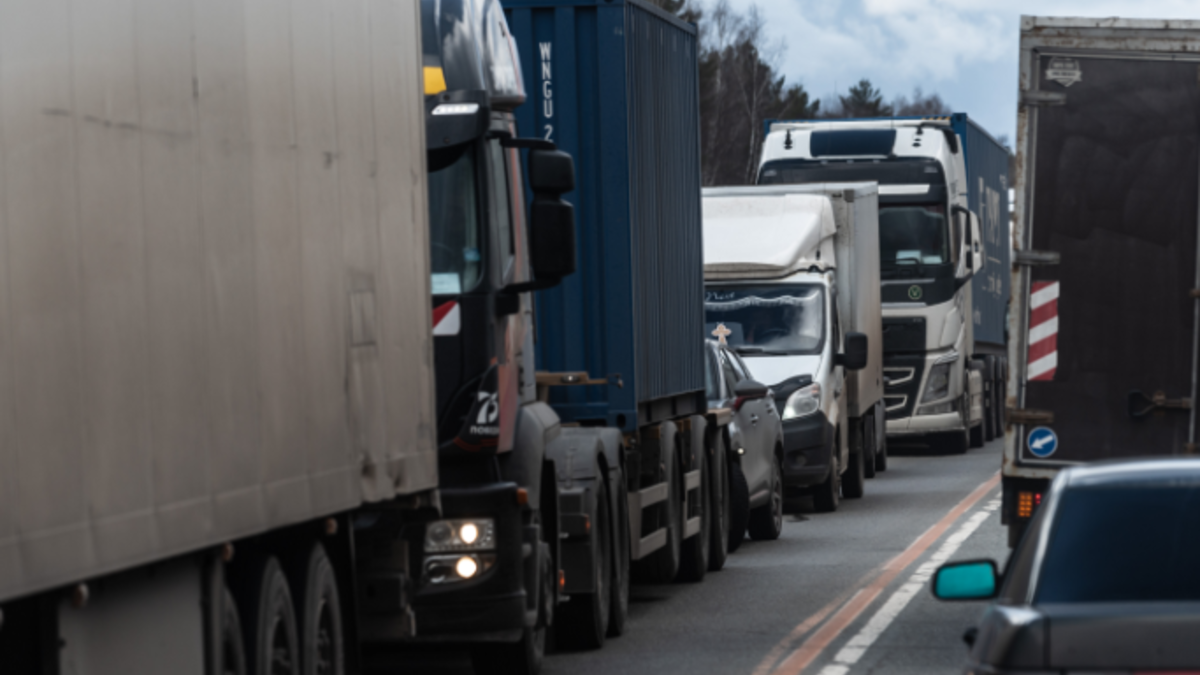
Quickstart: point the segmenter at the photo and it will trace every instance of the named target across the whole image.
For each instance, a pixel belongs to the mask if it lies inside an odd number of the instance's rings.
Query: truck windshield
[[[948,230],[945,205],[881,205],[879,210],[880,244],[880,259],[883,266],[911,264],[944,264],[950,262],[948,239]]]
[[[716,337],[724,336],[728,344],[736,349],[751,347],[765,354],[819,354],[824,346],[825,335],[824,306],[824,288],[814,284],[789,285],[716,287],[707,287],[705,296],[706,330],[709,335]]]
[[[455,162],[444,168],[430,173],[429,182],[430,245],[431,261],[431,289],[433,295],[451,295],[470,291],[480,280],[482,263],[475,151],[469,148]]]

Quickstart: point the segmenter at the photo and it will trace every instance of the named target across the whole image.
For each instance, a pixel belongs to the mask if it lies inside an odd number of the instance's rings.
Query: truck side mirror
[[[835,356],[835,364],[843,366],[846,370],[855,371],[865,368],[868,362],[868,338],[865,334],[858,332],[847,332],[844,337],[844,352]]]
[[[573,273],[576,268],[575,218],[573,205],[562,199],[561,195],[574,189],[575,182],[573,158],[569,154],[556,149],[530,148],[528,155],[529,184],[534,194],[529,216],[530,246],[530,262],[535,282],[541,287],[550,282],[556,282]]]

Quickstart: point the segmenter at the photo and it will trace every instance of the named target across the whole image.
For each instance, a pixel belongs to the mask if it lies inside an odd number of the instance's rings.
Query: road
[[[831,514],[802,513],[788,516],[781,539],[770,542],[747,541],[720,572],[710,573],[700,585],[633,586],[627,634],[609,641],[601,651],[549,654],[543,671],[549,675],[598,675],[607,673],[789,675],[929,674],[961,672],[965,649],[960,636],[982,610],[981,603],[943,603],[931,598],[926,577],[938,560],[990,557],[1003,564],[1008,551],[998,512],[1001,444],[999,440],[961,456],[892,456],[888,471],[869,481],[864,499],[843,501],[840,510]],[[464,654],[407,654],[401,673],[470,673]]]

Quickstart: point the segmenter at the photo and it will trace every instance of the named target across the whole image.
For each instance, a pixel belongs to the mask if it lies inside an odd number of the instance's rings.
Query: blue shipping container
[[[952,129],[963,139],[968,186],[968,208],[979,217],[986,259],[982,272],[975,275],[972,282],[972,297],[975,342],[1003,347],[1006,343],[1007,311],[1011,285],[1009,187],[1010,154],[1007,149],[964,113],[957,113],[951,116]]]
[[[576,273],[556,288],[537,294],[537,369],[557,372],[586,371],[593,377],[618,377],[624,386],[555,387],[550,402],[565,421],[600,420],[630,432],[642,425],[704,406],[703,321],[698,82],[698,39],[695,27],[639,0],[502,0],[517,44],[529,100],[516,111],[520,135],[549,139],[575,157],[577,190],[565,196],[576,208],[579,259]]]

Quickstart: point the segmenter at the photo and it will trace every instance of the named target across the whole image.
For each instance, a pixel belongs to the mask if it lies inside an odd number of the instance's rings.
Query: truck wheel
[[[750,514],[748,482],[740,465],[736,460],[730,460],[727,464],[729,475],[729,492],[730,508],[729,533],[727,543],[727,551],[731,553],[737,550],[745,539]]]
[[[274,557],[268,557],[245,595],[250,600],[247,617],[248,641],[253,650],[247,659],[250,675],[300,675],[300,654],[296,616],[288,584],[278,560]]]
[[[857,452],[851,451],[849,458],[847,470],[842,479],[841,491],[844,498],[851,499],[857,499],[862,498],[865,492],[865,470],[863,452],[861,447]]]
[[[699,512],[700,522],[700,531],[682,543],[679,580],[693,583],[702,581],[709,567],[709,549],[710,529],[712,525],[709,506],[711,501],[711,492],[709,482],[709,469],[707,455],[704,448],[700,446],[695,453],[700,467],[700,485],[695,500],[685,499],[683,523],[690,517],[693,510],[686,507],[690,503],[694,503]]]
[[[539,617],[534,627],[525,627],[521,639],[513,643],[486,643],[475,646],[471,652],[473,670],[478,675],[540,675],[545,649],[546,627],[553,624],[553,579],[552,562],[548,545],[543,542],[538,546],[541,561]]]
[[[603,646],[609,624],[611,596],[609,585],[612,579],[612,552],[608,492],[602,478],[597,484],[597,492],[594,525],[591,529],[593,568],[595,592],[586,594],[573,594],[568,602],[558,610],[554,627],[556,644],[571,649],[597,649]]]
[[[984,434],[984,426],[985,422],[981,422],[978,426],[972,427],[970,431],[969,446],[972,448],[979,448],[983,447],[985,443]]]
[[[665,459],[668,465],[665,472],[668,482],[668,495],[659,510],[663,517],[659,522],[666,526],[667,534],[666,544],[648,557],[638,561],[636,567],[637,578],[648,583],[671,583],[678,573],[680,563],[685,495],[683,489],[683,481],[673,435],[669,437],[666,430],[673,425],[663,424],[663,447],[667,448]]]
[[[226,588],[224,592],[222,611],[221,636],[221,675],[246,675],[246,658],[242,633],[242,628],[236,603],[230,591]]]
[[[755,540],[777,540],[782,531],[783,521],[783,488],[781,472],[778,461],[772,461],[771,492],[768,503],[753,510],[750,514],[748,529],[750,537]]]
[[[610,608],[609,612],[608,637],[615,637],[623,634],[628,614],[630,574],[630,560],[629,556],[630,542],[628,507],[628,494],[623,470],[618,469],[613,483],[616,496],[616,509],[617,518],[613,528],[613,557]]]
[[[840,498],[840,475],[838,469],[838,453],[836,447],[830,458],[830,470],[827,479],[818,486],[813,496],[815,511],[823,513],[835,512],[839,506]]]
[[[873,416],[868,416],[863,418],[862,430],[860,436],[862,440],[860,455],[864,459],[863,463],[864,475],[866,479],[872,479],[876,477],[877,468],[875,459],[877,455],[877,445],[875,435],[875,425]]]
[[[967,452],[969,445],[968,431],[964,429],[960,431],[945,432],[941,434],[935,435],[930,439],[931,443],[939,454],[954,455],[961,455]]]
[[[342,675],[344,671],[344,636],[337,582],[332,565],[320,543],[317,543],[306,557],[294,567],[292,577],[295,603],[300,611],[299,633],[300,637],[301,664],[305,675]]]
[[[722,569],[727,559],[730,528],[731,508],[729,470],[727,463],[724,435],[718,432],[715,440],[713,456],[709,472],[712,483],[710,505],[711,523],[710,521],[708,567],[709,571],[718,571]]]
[[[879,445],[879,451],[875,459],[875,467],[877,472],[883,472],[887,471],[888,465],[887,438],[885,434],[880,440]]]

